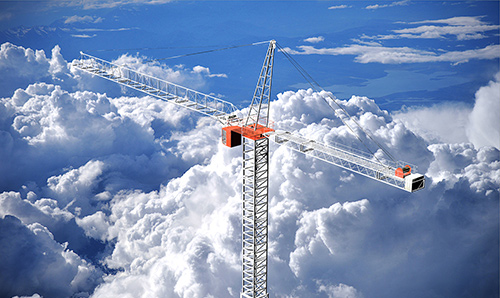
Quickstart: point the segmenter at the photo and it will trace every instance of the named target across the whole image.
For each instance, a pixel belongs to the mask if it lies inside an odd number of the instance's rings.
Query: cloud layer
[[[486,32],[497,31],[500,27],[499,25],[491,25],[480,20],[484,17],[453,17],[453,18],[433,20],[428,20],[408,23],[412,25],[417,24],[427,24],[425,25],[411,28],[397,29],[392,31],[397,34],[372,36],[363,36],[364,39],[368,39],[383,40],[403,38],[416,39],[444,39],[451,35],[454,36],[458,40],[465,40],[482,39],[487,37]]]
[[[407,0],[402,0],[404,1],[397,1],[387,4],[379,4],[369,5],[364,8],[366,9],[373,10],[383,8],[391,7],[409,5],[407,4],[411,1]]]
[[[85,90],[94,79],[72,69],[61,56],[52,68],[44,62],[34,65],[47,72],[32,72],[25,76],[26,85],[0,100],[0,245],[2,252],[0,280],[4,296],[63,297],[238,297],[241,285],[241,150],[225,148],[219,140],[220,128],[215,122],[149,97],[138,97],[132,94],[113,96]],[[393,153],[402,159],[414,162],[427,177],[427,188],[412,195],[288,150],[275,144],[271,146],[269,203],[270,231],[269,293],[274,297],[407,297],[437,296],[446,297],[494,296],[498,294],[498,205],[500,182],[500,151],[474,139],[480,128],[489,125],[486,106],[491,105],[498,80],[478,90],[474,110],[463,111],[465,119],[478,129],[460,135],[460,142],[418,129],[381,109],[370,98],[355,96],[339,103]],[[355,145],[357,140],[324,103],[324,94],[305,89],[280,93],[272,104],[272,115],[277,127],[292,129],[317,140]],[[138,58],[126,56],[118,60],[147,73],[184,82],[202,82],[207,77],[196,77],[205,69],[176,71],[157,64],[145,64]],[[40,77],[52,79],[52,73],[65,73],[69,81],[35,83]],[[17,52],[37,53],[28,49],[11,48]],[[20,61],[29,62],[25,54]],[[22,76],[13,72],[13,79]]]
[[[387,47],[376,45],[359,45],[355,44],[344,47],[330,48],[316,48],[312,46],[299,46],[300,51],[293,50],[289,48],[284,49],[290,54],[303,55],[309,55],[313,54],[320,55],[352,55],[356,56],[355,61],[362,63],[375,63],[390,64],[413,63],[441,62],[462,63],[475,59],[482,60],[490,60],[500,57],[500,45],[490,45],[480,49],[460,51],[451,51],[443,53],[439,53],[430,51],[419,50],[406,47]]]
[[[495,44],[464,50],[420,49],[403,46],[383,46],[382,42],[389,40],[402,39],[446,39],[453,35],[459,41],[478,39],[484,39],[500,29],[500,25],[494,25],[481,21],[482,17],[456,17],[447,19],[429,20],[409,23],[410,25],[425,24],[421,26],[391,30],[394,34],[372,36],[362,35],[358,38],[351,39],[356,43],[337,47],[327,47],[319,48],[308,45],[297,46],[298,50],[286,48],[287,53],[298,55],[355,55],[355,61],[361,63],[375,63],[390,64],[413,63],[444,62],[449,62],[455,64],[463,63],[473,60],[492,60],[500,57],[500,46]],[[393,3],[384,7],[407,4],[407,1]],[[312,39],[314,43],[320,40]],[[305,42],[312,42],[306,38]],[[398,24],[407,24],[401,22]]]

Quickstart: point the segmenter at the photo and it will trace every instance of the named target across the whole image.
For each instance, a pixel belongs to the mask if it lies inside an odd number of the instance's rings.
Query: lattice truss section
[[[268,298],[267,287],[267,266],[268,258],[267,254],[268,244],[268,180],[269,140],[266,138],[254,141],[243,137],[243,206],[242,210],[243,214],[242,235],[243,251],[242,249],[243,276],[241,298]]]
[[[87,72],[120,84],[158,98],[198,112],[211,117],[219,121],[225,125],[229,123],[230,116],[235,114],[237,108],[231,103],[206,94],[201,93],[175,84],[170,82],[153,77],[136,71],[123,66],[112,63],[81,52],[81,58],[72,62],[76,67]]]
[[[269,122],[269,106],[271,94],[271,89],[273,70],[275,48],[276,48],[275,42],[273,39],[270,43],[257,84],[250,107],[249,113],[246,120],[245,125],[259,124],[267,127]]]
[[[283,131],[275,131],[267,134],[271,139],[278,144],[288,147],[303,154],[311,156],[354,172],[401,189],[408,191],[405,187],[405,179],[395,176],[395,169],[402,166],[398,164],[390,165],[382,164],[377,161],[371,160],[369,156],[346,146],[328,146],[291,133]],[[417,167],[412,165],[413,169]]]

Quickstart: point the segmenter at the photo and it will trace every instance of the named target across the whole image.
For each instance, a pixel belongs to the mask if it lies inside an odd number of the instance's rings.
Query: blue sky
[[[271,298],[470,297],[499,297],[500,98],[499,1],[81,1],[0,1],[0,298],[60,298],[167,297],[172,298],[239,297],[241,286],[241,151],[221,145],[219,125],[215,121],[88,74],[71,65],[82,51],[233,102],[244,112],[253,92],[266,50],[265,44],[153,62],[148,60],[275,39],[319,84],[339,98],[338,102],[396,158],[418,165],[418,172],[426,176],[426,189],[411,194],[270,143],[269,199],[269,293]],[[321,93],[313,91],[282,54],[276,53],[271,118],[275,125],[323,143],[337,142],[361,147],[344,123],[326,107]]]
[[[84,6],[64,1],[19,2],[2,2],[1,30],[0,40],[48,52],[57,44],[61,46],[63,56],[70,61],[82,50],[106,59],[116,59],[120,54],[141,55],[149,59],[162,58],[230,45],[237,45],[273,39],[293,51],[307,54],[293,57],[324,87],[343,100],[355,94],[374,98],[384,109],[397,110],[402,106],[429,105],[444,102],[459,102],[472,105],[474,90],[488,82],[499,70],[498,1],[386,1],[381,4],[368,1],[343,2],[337,1],[176,1],[158,5],[140,3],[132,4],[91,1]],[[211,79],[202,91],[214,93],[244,107],[253,90],[266,46],[257,46],[163,61],[167,65],[185,64],[190,67],[202,65],[228,77]],[[278,55],[275,69],[274,94],[299,87],[307,87],[306,83],[282,55]],[[298,50],[302,45],[318,49],[338,49],[338,54],[317,54]],[[402,54],[401,59],[380,60],[380,51],[394,57]],[[143,48],[165,48],[161,50],[147,50]],[[356,51],[353,47],[365,47]]]

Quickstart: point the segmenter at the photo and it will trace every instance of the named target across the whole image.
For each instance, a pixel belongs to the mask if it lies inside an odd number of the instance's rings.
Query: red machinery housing
[[[241,139],[241,127],[237,126],[230,126],[222,128],[222,143],[227,146],[232,148],[241,145],[242,140]]]
[[[411,174],[411,167],[408,165],[404,166],[406,167],[401,168],[397,168],[395,171],[395,176],[400,177],[398,178],[403,178]]]
[[[265,137],[263,134],[265,133],[274,131],[273,129],[261,125],[257,125],[257,129],[254,129],[254,124],[242,127],[240,126],[230,126],[222,128],[222,143],[227,146],[232,148],[241,145],[242,142],[241,137],[243,136],[250,139],[255,140],[259,140]]]

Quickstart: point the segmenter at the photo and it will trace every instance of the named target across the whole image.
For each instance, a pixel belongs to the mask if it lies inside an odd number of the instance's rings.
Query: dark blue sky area
[[[51,2],[1,2],[0,6],[3,12],[0,18],[0,42],[8,42],[35,49],[44,49],[48,56],[56,44],[61,45],[63,57],[68,60],[76,59],[82,50],[99,57],[112,60],[125,53],[153,58],[162,58],[223,47],[274,39],[283,46],[299,52],[299,46],[310,46],[316,49],[332,49],[343,50],[342,54],[306,54],[293,56],[320,85],[342,99],[347,99],[354,95],[361,95],[375,99],[383,109],[396,110],[402,106],[427,105],[443,102],[461,102],[472,105],[474,94],[480,86],[487,84],[499,70],[499,56],[477,58],[475,51],[499,44],[499,1],[451,2],[417,1],[381,2],[376,5],[369,1],[344,2],[336,1],[177,1],[160,5],[121,5],[110,8],[102,8],[113,2],[100,2],[100,8],[85,9],[80,6],[70,6],[69,2],[55,1]],[[214,73],[224,73],[228,78],[211,78],[202,91],[217,94],[244,108],[252,94],[266,49],[264,45],[161,61],[168,65],[183,64],[190,68],[199,65],[207,67]],[[276,59],[273,94],[310,86],[281,54]],[[405,50],[414,55],[438,56],[452,52],[470,54],[462,60],[446,59],[434,61],[360,61],[360,54],[371,55],[379,49],[390,50],[390,55],[395,57]],[[413,37],[404,37],[398,30],[414,30],[419,27],[426,32],[412,32]],[[363,53],[349,53],[354,47],[363,47]],[[312,37],[322,37],[317,43],[304,41]],[[445,21],[459,17],[463,19],[454,21]]]

